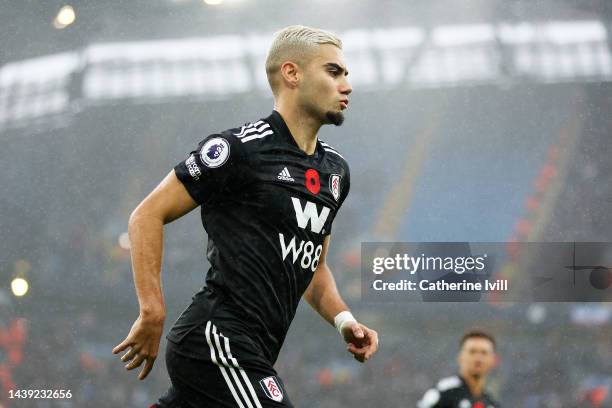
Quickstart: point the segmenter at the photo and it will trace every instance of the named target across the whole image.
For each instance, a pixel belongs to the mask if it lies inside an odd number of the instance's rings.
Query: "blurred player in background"
[[[465,333],[460,342],[460,351],[458,355],[459,374],[448,378],[441,379],[435,387],[427,391],[417,404],[418,408],[497,408],[501,406],[485,392],[485,388],[488,374],[495,364],[496,358],[496,345],[494,337],[486,332],[474,329]]]
[[[325,124],[342,125],[351,90],[340,39],[328,32],[301,26],[290,26],[277,33],[268,54],[266,69],[275,100],[274,110],[270,116],[205,138],[185,161],[178,164],[131,215],[129,225],[133,273],[141,312],[125,340],[114,348],[113,354],[128,350],[121,358],[129,371],[145,363],[139,378],[144,379],[152,368],[157,355],[165,317],[165,310],[160,275],[164,225],[201,206],[202,223],[208,234],[207,256],[211,266],[207,274],[205,287],[196,295],[169,332],[166,360],[172,386],[155,407],[292,407],[283,384],[273,367],[302,295],[321,316],[338,329],[356,359],[362,363],[376,353],[378,342],[377,333],[356,321],[339,295],[333,276],[326,262],[333,220],[349,192],[350,177],[348,164],[337,150],[316,138],[320,127]]]

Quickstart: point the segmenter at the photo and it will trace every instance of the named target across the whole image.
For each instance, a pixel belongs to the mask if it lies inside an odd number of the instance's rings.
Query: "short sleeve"
[[[194,200],[199,204],[203,204],[230,194],[238,188],[242,180],[241,175],[245,158],[241,151],[241,146],[235,142],[235,138],[230,134],[214,134],[207,137],[198,144],[197,148],[189,153],[187,159],[177,164],[174,168],[176,174]]]

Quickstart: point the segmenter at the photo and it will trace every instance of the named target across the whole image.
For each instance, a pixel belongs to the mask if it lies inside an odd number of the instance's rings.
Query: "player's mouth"
[[[347,108],[348,106],[349,101],[347,100],[344,100],[340,101],[341,106],[343,110]]]

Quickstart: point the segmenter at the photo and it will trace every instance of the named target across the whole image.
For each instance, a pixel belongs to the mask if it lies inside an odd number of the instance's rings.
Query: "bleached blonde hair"
[[[265,65],[268,81],[274,94],[277,94],[279,83],[277,76],[282,64],[287,61],[292,61],[299,65],[305,66],[312,53],[319,45],[326,44],[330,44],[342,49],[342,41],[334,34],[328,31],[300,25],[290,25],[275,33],[273,42],[269,50]]]

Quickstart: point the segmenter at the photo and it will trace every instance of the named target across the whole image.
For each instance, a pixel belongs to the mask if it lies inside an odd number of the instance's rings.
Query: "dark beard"
[[[469,376],[472,378],[472,379],[477,381],[481,379],[479,378],[482,378],[482,375],[480,374],[473,374]]]
[[[343,112],[338,112],[328,111],[325,116],[327,121],[326,123],[332,124],[336,126],[341,126],[343,123],[345,118]]]

